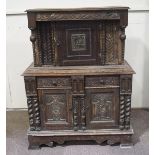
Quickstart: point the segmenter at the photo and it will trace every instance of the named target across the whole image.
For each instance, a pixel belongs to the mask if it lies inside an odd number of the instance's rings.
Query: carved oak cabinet
[[[128,63],[124,60],[125,34],[125,30],[128,20],[128,7],[115,7],[111,8],[95,8],[73,9],[37,9],[27,10],[28,20],[28,26],[31,31],[30,41],[32,41],[34,62],[27,68],[23,74],[25,82],[30,127],[28,131],[29,148],[32,149],[38,148],[43,144],[51,146],[55,143],[62,144],[66,141],[75,140],[93,140],[100,144],[105,141],[109,144],[113,144],[119,142],[122,144],[127,144],[131,143],[131,137],[133,133],[133,129],[130,125],[131,97],[132,89],[132,75],[135,73]]]

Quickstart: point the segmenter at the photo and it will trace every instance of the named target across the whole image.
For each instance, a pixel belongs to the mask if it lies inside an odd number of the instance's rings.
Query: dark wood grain
[[[45,144],[52,147],[54,143],[62,144],[66,141],[75,140],[93,140],[100,144],[105,141],[110,145],[120,142],[125,145],[131,143],[131,137],[133,134],[133,130],[130,124],[132,81],[132,75],[135,73],[131,66],[124,60],[125,46],[125,29],[128,24],[128,7],[111,7],[107,8],[88,8],[66,9],[33,9],[27,10],[28,22],[28,26],[31,31],[30,39],[32,43],[34,61],[25,71],[22,75],[24,76],[29,116],[30,129],[28,131],[29,149],[38,149],[40,145]]]
[[[123,64],[124,60],[125,38],[125,29],[128,24],[128,7],[108,7],[106,8],[65,9],[33,9],[27,10],[28,24],[29,29],[32,31],[31,39],[33,47],[34,62],[34,66],[43,66],[45,65],[62,66],[92,65],[120,64]],[[75,38],[78,45],[74,49],[73,45]],[[83,38],[83,43],[81,39],[81,38]],[[84,48],[77,48],[82,47]]]

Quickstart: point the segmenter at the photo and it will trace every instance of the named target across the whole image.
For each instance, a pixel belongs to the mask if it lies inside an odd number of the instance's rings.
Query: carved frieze
[[[77,13],[79,12],[68,13],[64,12],[64,13],[59,12],[55,13],[54,12],[52,13],[41,13],[43,14],[38,13],[36,16],[36,20],[39,21],[51,21],[68,20],[90,20],[94,19],[92,20],[110,19],[120,19],[120,15],[118,13],[112,12],[97,12],[95,13],[91,12],[87,13],[89,12],[83,12]]]

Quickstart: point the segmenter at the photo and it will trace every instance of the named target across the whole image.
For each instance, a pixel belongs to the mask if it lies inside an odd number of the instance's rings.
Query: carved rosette
[[[40,130],[41,128],[40,112],[39,107],[37,92],[36,87],[36,78],[34,77],[24,77],[25,82],[25,86],[27,98],[28,112],[29,116],[30,130]]]
[[[119,126],[121,130],[126,129],[130,129],[130,123],[131,107],[131,100],[132,86],[131,88],[132,82],[132,76],[130,75],[122,75],[120,78],[120,115]]]

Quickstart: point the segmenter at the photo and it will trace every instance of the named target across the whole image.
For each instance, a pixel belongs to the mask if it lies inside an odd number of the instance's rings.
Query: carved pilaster
[[[36,78],[34,77],[24,77],[25,82],[25,86],[27,98],[28,111],[29,117],[30,126],[30,130],[40,130],[41,123],[40,118],[40,113],[38,99],[36,85]]]
[[[132,84],[132,75],[121,75],[120,78],[120,119],[119,123],[120,127],[121,130],[125,129],[129,129],[130,127],[130,122],[131,106],[131,100]]]
[[[100,40],[99,38],[100,42],[100,53],[99,54],[101,55],[99,55],[101,62],[102,65],[104,65],[105,61],[106,54],[105,56],[106,53],[105,48],[105,25],[106,24],[102,23],[99,25],[100,33]]]
[[[40,130],[40,122],[41,124],[40,120],[40,116],[39,107],[37,96],[28,96],[27,99],[28,108],[29,118],[30,126],[30,130]]]
[[[120,118],[119,123],[120,121],[119,126],[119,127],[122,131],[124,129],[125,123],[124,125],[125,121],[125,100],[124,95],[121,95],[120,98]]]
[[[129,129],[130,127],[130,121],[131,107],[131,95],[127,95],[126,98],[125,111],[125,129]]]
[[[78,97],[73,97],[73,128],[76,132],[78,130],[79,126],[79,122],[78,118],[79,118],[78,112],[79,106]]]
[[[34,62],[34,66],[40,66],[41,65],[40,62],[41,62],[40,59],[40,52],[38,44],[37,34],[37,30],[35,29],[31,29],[31,33],[30,40],[32,43],[33,52]]]
[[[84,101],[84,97],[82,95],[80,98],[81,107],[80,105],[81,111],[81,126],[82,130],[85,130],[86,128],[86,112],[85,111],[86,109]]]
[[[124,62],[124,58],[125,46],[125,38],[126,40],[125,30],[126,26],[121,26],[120,28],[120,32],[121,46],[121,54],[122,52],[121,58],[122,60],[120,61]]]
[[[84,92],[84,76],[72,76],[72,89],[74,94],[83,94]]]

